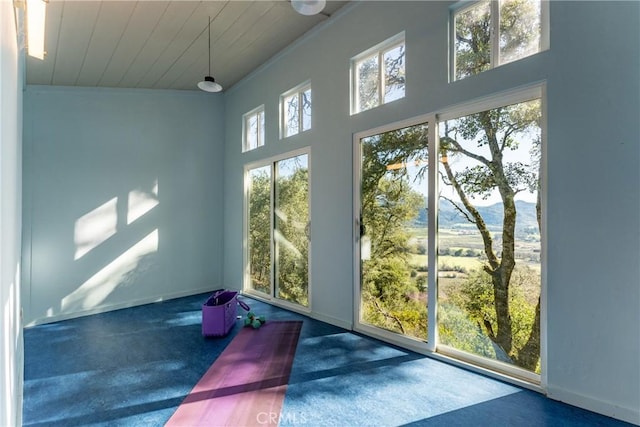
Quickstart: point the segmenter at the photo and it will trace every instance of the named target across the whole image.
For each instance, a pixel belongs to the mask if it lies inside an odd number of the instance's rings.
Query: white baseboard
[[[336,318],[312,311],[305,307],[300,306],[283,301],[276,298],[265,297],[261,294],[248,292],[244,291],[242,295],[251,298],[252,298],[270,305],[304,315],[316,320],[317,320],[348,330],[352,330],[353,323]]]
[[[547,390],[547,396],[552,399],[607,416],[628,422],[636,425],[640,425],[640,409],[636,408],[632,408],[622,407],[613,403],[600,400],[556,387],[548,385]]]
[[[187,290],[154,296],[147,297],[135,300],[119,303],[101,306],[89,309],[69,313],[65,313],[44,317],[37,318],[24,325],[24,327],[30,327],[42,324],[52,323],[65,320],[113,311],[163,301],[209,292],[215,289],[219,289],[220,286]]]
[[[307,315],[314,319],[345,329],[352,330],[353,326],[351,322],[346,321],[329,316],[319,313],[315,312],[311,312]]]

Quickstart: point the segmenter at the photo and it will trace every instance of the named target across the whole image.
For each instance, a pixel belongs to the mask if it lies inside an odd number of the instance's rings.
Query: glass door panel
[[[377,134],[360,139],[360,162],[361,167],[360,188],[360,322],[405,336],[423,341],[427,340],[427,203],[428,124],[424,123]]]
[[[248,175],[249,182],[248,207],[248,249],[249,289],[271,295],[271,223],[270,219],[271,211],[271,166],[267,165],[262,167],[249,170]]]
[[[304,306],[308,306],[308,263],[310,230],[309,215],[309,195],[308,154],[304,154],[275,162],[274,228],[275,260],[274,264],[275,270],[276,297],[294,303]]]
[[[540,220],[541,109],[539,98],[529,101],[484,111],[439,123],[440,194],[438,220],[438,330],[440,343],[455,350],[506,364],[535,373],[540,373],[540,335],[541,243]]]

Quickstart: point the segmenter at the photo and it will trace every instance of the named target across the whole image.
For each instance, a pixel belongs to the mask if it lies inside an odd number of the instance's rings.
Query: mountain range
[[[446,228],[459,228],[468,227],[470,224],[462,214],[448,201],[442,200],[439,207],[438,220],[439,227]],[[516,222],[516,229],[521,230],[533,227],[537,229],[536,204],[520,200],[516,200],[517,217]],[[503,207],[502,203],[494,203],[496,204],[485,206],[476,206],[476,208],[483,218],[489,228],[501,228],[503,219]],[[427,209],[423,208],[413,223],[417,226],[424,226],[427,222]]]

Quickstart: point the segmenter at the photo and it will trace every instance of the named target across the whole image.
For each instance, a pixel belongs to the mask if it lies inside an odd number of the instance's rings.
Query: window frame
[[[251,151],[264,146],[266,141],[265,126],[266,121],[264,104],[263,104],[242,115],[242,151],[243,153]],[[249,140],[248,135],[250,127],[248,123],[253,116],[257,116],[257,131],[255,136],[256,142],[256,147],[249,147]],[[259,119],[261,115],[262,120]]]
[[[313,96],[312,92],[311,81],[308,80],[281,94],[279,98],[279,129],[280,139],[286,139],[310,130],[313,128],[313,119],[312,110]],[[285,108],[285,100],[296,95],[298,104],[297,118],[296,120],[298,129],[296,133],[289,134],[287,131]],[[308,128],[304,128],[304,109],[302,108],[303,102],[303,95],[305,92],[309,91],[311,95],[311,101],[309,109],[311,122]]]
[[[406,97],[406,42],[405,31],[403,31],[358,54],[350,59],[350,93],[351,103],[350,114],[353,115],[379,107],[382,105],[402,99]],[[403,63],[405,72],[405,89],[402,97],[386,102],[384,100],[386,77],[384,58],[384,54],[400,46],[404,46],[405,50]],[[359,110],[360,99],[359,94],[359,86],[358,67],[364,60],[377,55],[378,79],[377,104],[370,108]]]
[[[548,189],[547,166],[547,97],[546,82],[540,82],[465,101],[411,118],[390,123],[371,129],[353,134],[353,186],[354,190],[353,205],[353,229],[352,240],[354,245],[353,258],[353,327],[354,331],[457,365],[476,372],[533,390],[546,390],[548,385],[547,336],[548,327],[547,316],[547,252],[548,245],[547,224],[547,193]],[[461,351],[440,343],[438,328],[438,235],[439,186],[438,179],[439,126],[445,121],[509,105],[530,101],[539,98],[542,117],[540,125],[542,137],[540,187],[542,206],[541,216],[540,257],[541,270],[540,283],[540,374],[532,373],[521,368]],[[361,197],[359,191],[361,183],[360,140],[373,135],[427,122],[429,126],[429,142],[428,196],[427,200],[428,222],[427,248],[429,274],[427,283],[428,301],[436,301],[428,306],[428,341],[422,341],[370,326],[360,321],[360,281],[361,267],[360,220]]]
[[[540,33],[539,48],[537,52],[504,63],[500,62],[500,37],[499,33],[500,17],[500,8],[502,0],[464,0],[455,4],[450,7],[449,23],[449,82],[453,82],[463,80],[474,75],[481,74],[486,71],[456,79],[456,16],[475,7],[479,4],[488,1],[490,6],[490,39],[491,47],[489,68],[487,71],[530,57],[550,49],[549,25],[549,0],[540,0]]]
[[[243,201],[243,265],[242,292],[256,299],[264,301],[276,306],[307,315],[312,312],[312,251],[311,238],[309,239],[308,256],[308,278],[307,291],[308,305],[306,306],[287,301],[276,296],[276,283],[275,278],[276,270],[275,231],[276,227],[274,215],[276,202],[275,198],[276,164],[280,161],[303,155],[307,155],[308,184],[310,189],[312,184],[311,148],[307,146],[263,159],[244,164],[243,179],[244,192]],[[251,287],[249,225],[250,211],[249,175],[252,170],[266,166],[270,167],[270,198],[269,203],[270,215],[270,290],[269,294],[255,290]],[[310,190],[308,195],[309,217],[309,225],[313,220],[311,208],[312,204],[312,195]]]

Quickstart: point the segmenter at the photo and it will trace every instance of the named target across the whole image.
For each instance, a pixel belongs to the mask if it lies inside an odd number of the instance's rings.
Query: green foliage
[[[375,326],[420,338],[427,337],[427,318],[426,305],[417,298],[421,291],[415,278],[420,267],[412,268],[409,262],[409,253],[416,248],[409,244],[410,233],[407,226],[415,220],[424,204],[423,196],[411,188],[405,164],[426,158],[427,126],[414,126],[408,128],[375,136],[367,139],[363,144],[362,221],[371,242],[371,258],[362,264],[362,296],[363,320]]]
[[[308,225],[309,221],[308,202],[308,168],[296,168],[294,173],[288,176],[279,176],[276,183],[275,208],[275,216],[276,266],[276,284],[278,297],[304,306],[308,306],[308,250],[309,232]]]
[[[439,331],[443,343],[479,355],[486,356],[487,350],[486,341],[491,342],[490,335],[498,329],[497,317],[495,307],[494,287],[491,276],[483,270],[477,270],[470,274],[468,278],[455,290],[450,292],[449,299],[450,304],[448,315],[440,318]],[[509,304],[509,311],[512,322],[512,331],[513,343],[512,352],[496,355],[499,360],[508,361],[518,360],[518,350],[524,348],[534,325],[535,313],[535,302],[538,296],[535,291],[540,280],[538,273],[527,267],[515,267],[510,283]],[[493,353],[497,354],[494,348]]]
[[[458,79],[484,71],[490,68],[491,61],[490,40],[490,27],[491,27],[489,2],[483,2],[466,11],[457,14],[455,23],[456,39],[456,78]]]
[[[362,291],[362,298],[363,320],[368,323],[388,330],[420,338],[426,337],[427,329],[427,318],[426,305],[411,296],[419,290],[409,278],[409,271],[406,263],[400,257],[385,257],[375,260],[366,261],[363,266]]]
[[[271,239],[270,224],[270,214],[271,210],[270,205],[270,177],[269,168],[263,168],[252,171],[251,175],[251,184],[249,198],[249,257],[251,285],[255,290],[266,293],[270,293],[271,283],[271,254],[270,243]]]
[[[275,199],[274,238],[276,243],[274,256],[275,264],[275,284],[277,297],[297,304],[308,305],[308,257],[309,225],[308,192],[308,168],[297,163],[295,158],[282,161],[278,164],[286,162],[293,166],[293,172],[279,174],[275,184]],[[252,170],[251,175],[251,184],[249,198],[249,257],[251,282],[253,289],[269,294],[271,293],[271,184],[270,167]]]
[[[540,2],[532,0],[502,0],[500,4],[499,16],[491,16],[490,1],[481,1],[470,7],[456,14],[455,30],[456,68],[456,78],[459,79],[485,71],[492,67],[492,56],[494,59],[498,56],[491,52],[492,20],[499,19],[498,27],[499,63],[503,64],[529,55],[538,51],[541,31],[540,22]]]
[[[492,359],[496,359],[496,353],[491,340],[483,333],[481,328],[477,323],[470,319],[464,309],[455,304],[442,302],[438,308],[438,331],[440,343],[457,349],[463,351]]]

